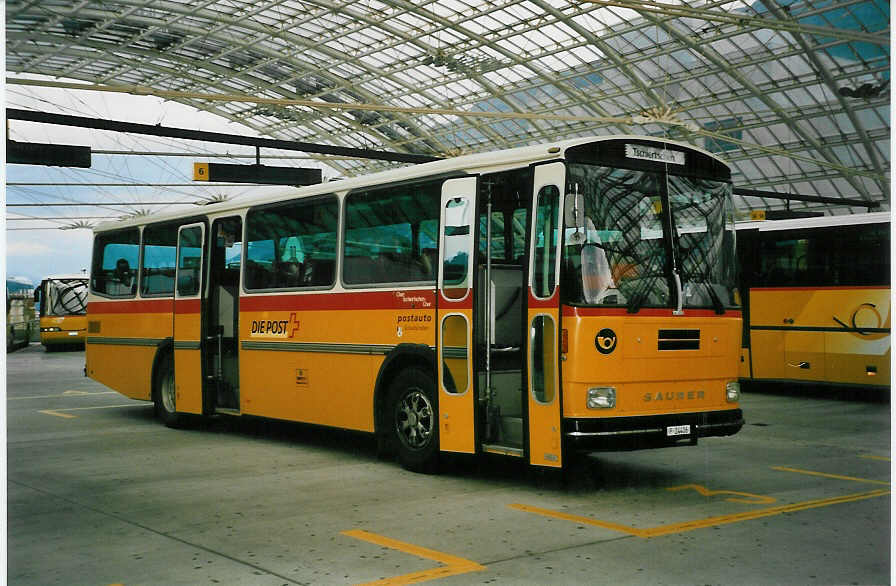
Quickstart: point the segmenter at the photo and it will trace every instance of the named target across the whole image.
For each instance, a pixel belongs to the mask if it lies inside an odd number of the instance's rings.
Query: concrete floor
[[[83,352],[48,353],[36,345],[7,356],[8,576],[9,584],[352,584],[392,579],[399,584],[419,580],[442,584],[882,584],[890,583],[890,404],[747,393],[742,403],[748,423],[737,437],[702,440],[699,446],[590,456],[577,463],[566,483],[503,462],[459,460],[438,476],[417,475],[376,458],[370,437],[274,422],[216,420],[188,430],[169,430],[154,419],[151,405],[131,401],[82,376]]]

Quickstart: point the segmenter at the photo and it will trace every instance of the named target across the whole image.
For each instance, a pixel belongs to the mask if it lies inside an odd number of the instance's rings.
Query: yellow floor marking
[[[749,493],[735,491],[721,490],[712,491],[700,485],[692,484],[667,488],[668,491],[675,491],[691,489],[695,490],[700,494],[707,497],[721,495],[735,495],[743,498],[725,498],[726,501],[750,504],[770,504],[778,501],[775,498],[766,496]]]
[[[54,410],[42,410],[38,412],[45,414],[59,417],[64,418],[75,418],[77,416],[59,412]]]
[[[890,462],[892,458],[888,457],[869,455],[862,455],[861,458],[874,460],[885,461]]]
[[[512,508],[536,514],[620,531],[642,538],[649,538],[714,526],[733,523],[792,512],[850,502],[882,496],[890,494],[889,490],[880,489],[873,491],[824,499],[814,500],[734,514],[718,516],[643,529],[633,527],[550,510],[526,505],[516,504],[508,505]]]
[[[367,583],[367,585],[392,585],[417,583],[465,573],[486,570],[485,566],[469,560],[434,550],[399,541],[362,530],[342,531],[343,535],[366,541],[378,545],[444,564],[442,567],[407,574],[400,576]]]
[[[860,482],[865,483],[877,484],[889,486],[890,482],[839,475],[785,467],[772,467],[774,470],[791,472],[815,476]]]
[[[91,396],[96,395],[119,394],[115,391],[99,392],[91,392],[71,390],[67,390],[60,394],[35,396],[13,397],[7,397],[7,401],[18,400],[38,399],[49,398],[54,398],[74,396]]]
[[[138,407],[146,407],[148,404],[125,404],[123,405],[95,406],[93,407],[67,408],[52,410],[41,410],[38,412],[45,414],[66,418],[76,418],[77,416],[62,412],[87,410],[110,409],[115,408]]]

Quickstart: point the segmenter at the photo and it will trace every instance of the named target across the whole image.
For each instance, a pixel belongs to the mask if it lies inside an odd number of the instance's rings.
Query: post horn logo
[[[595,344],[598,351],[602,354],[610,354],[615,350],[617,343],[617,337],[614,331],[608,328],[605,328],[599,331],[595,339]]]

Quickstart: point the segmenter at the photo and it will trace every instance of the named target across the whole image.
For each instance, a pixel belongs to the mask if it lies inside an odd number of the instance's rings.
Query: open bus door
[[[439,433],[440,451],[475,453],[474,399],[472,337],[474,242],[475,197],[477,192],[477,177],[466,177],[446,180],[442,187],[441,208],[440,261],[438,275],[438,329]]]
[[[558,162],[535,166],[534,170],[532,227],[530,241],[528,280],[526,349],[528,402],[528,451],[530,464],[551,467],[563,466],[559,358],[560,317],[559,312],[559,261],[562,243],[562,193],[565,177],[565,164]]]
[[[202,333],[202,283],[205,234],[205,224],[198,223],[179,227],[173,319],[174,371],[175,405],[166,405],[166,411],[199,414],[203,414]]]

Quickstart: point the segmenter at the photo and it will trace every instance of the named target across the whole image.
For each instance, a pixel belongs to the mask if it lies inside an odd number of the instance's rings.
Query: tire
[[[438,416],[438,407],[435,390],[435,384],[430,376],[420,369],[409,369],[401,372],[390,382],[388,403],[390,432],[398,453],[398,460],[402,467],[411,471],[430,474],[437,472],[439,449]]]
[[[183,415],[176,413],[176,389],[174,377],[173,357],[169,354],[161,359],[155,379],[153,391],[153,399],[156,415],[168,427],[177,428],[183,425]]]

